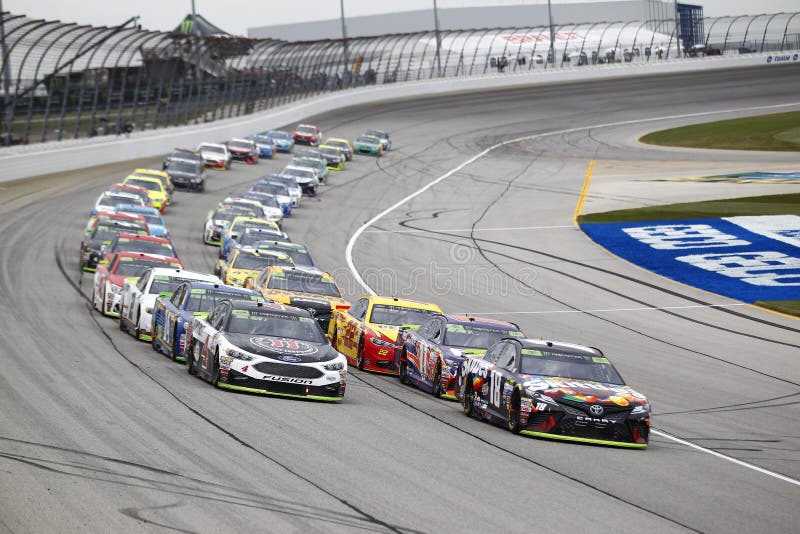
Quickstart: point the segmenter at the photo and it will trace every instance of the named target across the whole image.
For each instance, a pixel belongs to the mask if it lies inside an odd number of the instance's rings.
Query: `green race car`
[[[291,165],[300,167],[304,167],[313,169],[318,177],[319,183],[326,183],[329,175],[329,172],[326,160],[320,157],[306,156],[302,156],[293,158]]]
[[[354,144],[355,152],[359,154],[370,155],[380,157],[383,151],[383,145],[380,139],[376,137],[364,134],[357,137]]]

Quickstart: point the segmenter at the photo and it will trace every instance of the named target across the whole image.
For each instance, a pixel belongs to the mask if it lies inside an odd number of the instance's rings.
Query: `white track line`
[[[652,311],[682,309],[703,308],[721,308],[726,307],[749,306],[745,303],[726,303],[724,304],[692,305],[676,306],[652,307],[621,308],[605,309],[588,309],[566,310],[525,311],[489,312],[465,312],[460,314],[464,315],[477,316],[530,315],[560,314],[575,313],[593,313],[616,312],[641,311]]]
[[[800,102],[750,107],[725,110],[672,115],[643,119],[638,119],[565,129],[551,132],[519,137],[495,144],[467,160],[421,188],[398,201],[373,217],[356,230],[348,242],[345,251],[346,262],[356,281],[371,295],[377,295],[366,283],[360,275],[353,261],[352,254],[355,243],[364,231],[382,218],[396,209],[489,153],[503,146],[524,141],[594,129],[621,126],[676,119],[710,116],[747,111],[756,111],[792,107],[797,107]],[[652,430],[653,433],[676,442],[733,463],[773,477],[791,484],[800,485],[800,481],[791,478],[700,446],[658,430]]]
[[[427,229],[391,230],[379,229],[365,230],[365,233],[380,233],[382,232],[403,234],[424,233],[432,231],[441,232],[465,232],[469,231],[480,232],[505,231],[536,230],[565,229],[570,229],[575,230],[575,225],[556,225],[552,226],[533,226],[511,227],[477,228],[439,228],[428,230]]]

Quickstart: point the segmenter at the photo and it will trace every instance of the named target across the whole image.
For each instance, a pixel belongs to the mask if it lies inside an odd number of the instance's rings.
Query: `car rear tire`
[[[196,375],[197,373],[195,365],[196,361],[197,352],[196,345],[193,340],[190,340],[190,345],[187,347],[186,354],[187,372],[191,375]]]
[[[474,391],[472,385],[472,375],[467,375],[463,384],[462,405],[464,413],[469,417],[473,417],[475,413],[474,406]]]
[[[399,370],[398,370],[400,382],[403,384],[410,384],[410,381],[407,376],[407,359],[406,361],[407,355],[404,349],[402,355],[399,365]]]
[[[441,382],[441,361],[437,361],[436,369],[432,383],[432,392],[433,396],[437,398],[441,398],[442,393],[443,394]]]
[[[359,343],[357,350],[356,359],[357,367],[360,371],[364,371],[364,339],[362,338]]]
[[[171,352],[171,357],[172,361],[177,361],[177,347],[179,347],[178,330],[177,319],[174,327],[172,340],[173,344]]]
[[[219,356],[218,348],[214,356],[212,378],[211,383],[217,388],[219,388],[219,375],[220,371]]]
[[[521,404],[519,391],[515,390],[512,396],[511,402],[507,410],[507,426],[510,431],[515,434],[519,434],[521,429],[520,420],[520,404]]]

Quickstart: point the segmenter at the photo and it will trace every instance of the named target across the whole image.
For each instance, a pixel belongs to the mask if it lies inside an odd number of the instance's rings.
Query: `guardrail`
[[[118,135],[192,124],[205,124],[277,108],[323,94],[357,87],[446,78],[451,79],[581,69],[608,69],[621,64],[664,64],[686,61],[706,61],[716,56],[742,56],[800,48],[800,12],[693,20],[691,28],[676,25],[674,19],[561,25],[554,28],[552,46],[549,27],[541,26],[412,33],[365,38],[293,43],[282,41],[142,31],[129,21],[117,27],[96,27],[33,19],[5,12],[0,20],[2,115],[0,122],[0,146]]]

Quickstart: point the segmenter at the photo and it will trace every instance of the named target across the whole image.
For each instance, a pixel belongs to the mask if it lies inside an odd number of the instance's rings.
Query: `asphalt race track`
[[[367,227],[353,246],[353,263],[375,291],[437,302],[447,311],[486,314],[518,322],[528,335],[601,346],[630,384],[650,398],[654,412],[650,449],[638,451],[525,438],[464,416],[458,405],[402,385],[395,378],[352,372],[345,401],[338,405],[232,393],[215,389],[128,335],[87,307],[92,278],[78,269],[78,247],[92,201],[107,186],[137,166],[160,166],[160,157],[2,185],[0,189],[0,319],[3,325],[0,386],[0,532],[239,531],[264,532],[796,532],[800,524],[800,322],[676,284],[626,264],[596,246],[572,225],[589,160],[597,161],[585,211],[711,197],[732,191],[684,184],[612,183],[620,168],[641,176],[679,163],[682,169],[800,167],[797,154],[728,154],[649,148],[634,143],[638,134],[671,125],[766,112],[747,108],[799,102],[800,70],[792,66],[521,89],[361,107],[309,119],[329,134],[351,138],[372,126],[392,133],[393,149],[382,158],[357,157],[312,199],[306,199],[284,226],[296,243],[308,243],[318,265],[331,271],[351,298],[363,292],[347,267],[344,250],[351,236],[368,219],[489,147],[515,137],[548,134],[497,148]],[[211,171],[206,194],[179,193],[165,216],[177,249],[188,268],[211,272],[217,249],[202,245],[201,230],[206,212],[229,192],[243,191],[256,177],[281,168],[289,158],[284,154],[255,166],[236,165],[230,172]],[[737,196],[785,191],[787,186],[739,188]],[[676,115],[746,110],[694,118]]]

